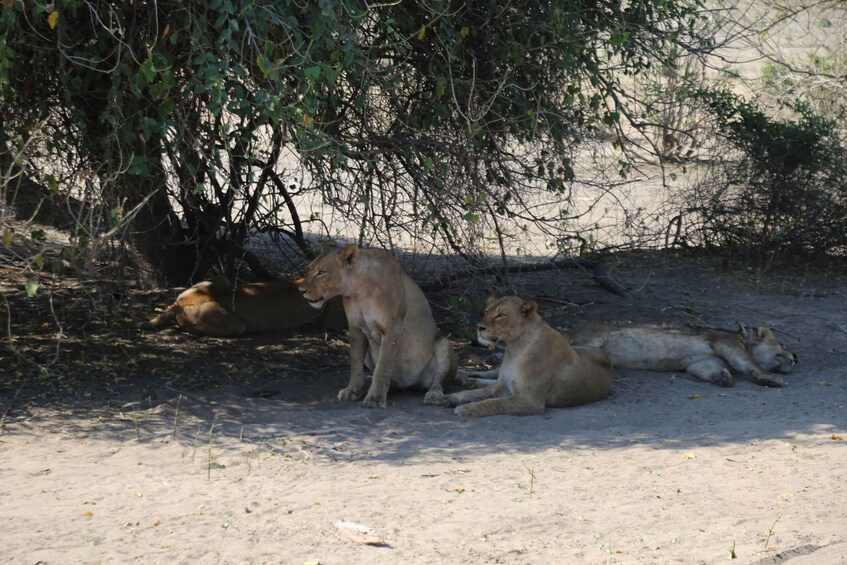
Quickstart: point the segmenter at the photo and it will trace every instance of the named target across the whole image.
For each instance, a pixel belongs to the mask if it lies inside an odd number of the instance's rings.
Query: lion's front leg
[[[499,381],[481,388],[460,391],[445,396],[447,403],[451,406],[455,406],[482,401],[483,400],[494,398],[501,395],[505,391],[505,387]]]
[[[772,387],[780,387],[786,384],[785,380],[777,376],[765,373],[746,351],[740,348],[735,348],[719,344],[715,349],[722,358],[735,370],[741,374],[750,376],[756,384]]]
[[[519,416],[534,415],[543,413],[545,409],[545,402],[514,396],[489,399],[462,405],[455,408],[454,413],[459,416],[478,417],[483,417],[495,415],[510,415]]]
[[[385,408],[387,403],[387,397],[390,386],[391,377],[397,369],[397,364],[398,357],[401,353],[399,345],[400,339],[400,332],[392,331],[383,336],[370,388],[362,403],[365,408]]]
[[[364,372],[364,363],[365,357],[368,347],[368,342],[364,333],[358,328],[349,328],[349,335],[351,351],[351,365],[349,382],[347,387],[341,390],[338,394],[338,399],[342,401],[356,400],[362,397],[365,393]]]

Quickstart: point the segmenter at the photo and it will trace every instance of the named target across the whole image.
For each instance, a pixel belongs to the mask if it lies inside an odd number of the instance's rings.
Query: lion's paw
[[[762,386],[771,387],[781,387],[786,386],[787,382],[783,379],[775,375],[768,374],[762,373],[763,374],[754,375],[753,379],[755,383]]]
[[[362,406],[366,408],[386,408],[386,400],[385,396],[380,397],[377,395],[373,395],[369,393],[362,402]]]
[[[424,404],[428,405],[445,406],[450,406],[450,399],[440,390],[436,391],[432,391],[432,390],[427,392],[424,399]]]
[[[362,392],[354,387],[348,386],[343,389],[339,392],[337,396],[340,401],[352,401],[357,400],[362,397]]]
[[[454,414],[458,416],[469,417],[479,417],[479,415],[471,404],[466,404],[458,406],[454,410]]]
[[[733,378],[730,372],[726,369],[722,369],[720,373],[715,377],[713,379],[713,383],[723,387],[733,387],[735,383]]]

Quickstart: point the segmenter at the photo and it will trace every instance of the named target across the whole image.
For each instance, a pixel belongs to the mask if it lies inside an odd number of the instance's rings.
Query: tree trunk
[[[122,195],[128,199],[124,210],[130,210],[141,202],[148,199],[128,227],[128,240],[133,261],[138,271],[139,282],[145,287],[162,286],[186,286],[207,274],[198,272],[198,252],[187,242],[186,234],[170,203],[166,189],[164,174],[159,159],[151,163],[151,175],[122,175],[119,181]],[[148,159],[152,156],[148,151]]]

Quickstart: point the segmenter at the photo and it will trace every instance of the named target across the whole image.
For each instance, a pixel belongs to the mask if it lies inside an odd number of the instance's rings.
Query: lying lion
[[[320,256],[312,262],[300,290],[305,298],[316,308],[321,308],[326,301],[336,296],[342,296],[345,313],[348,321],[351,352],[351,372],[348,386],[339,392],[338,398],[343,401],[361,398],[365,394],[364,365],[373,371],[373,379],[362,404],[367,407],[385,407],[389,387],[429,389],[424,402],[437,403],[443,396],[443,385],[456,377],[458,359],[449,341],[439,334],[428,301],[419,287],[403,270],[395,258],[384,250],[359,248],[351,245],[346,247],[325,246]]]
[[[590,347],[572,347],[566,338],[549,326],[538,313],[536,303],[513,296],[497,299],[489,298],[482,318],[477,327],[477,340],[482,344],[491,346],[502,340],[506,347],[496,384],[446,395],[445,400],[454,407],[457,415],[479,417],[500,414],[523,416],[542,413],[546,407],[567,407],[598,401],[608,394],[612,386],[613,369],[607,357],[598,349]]]
[[[310,323],[325,329],[342,329],[347,326],[340,300],[331,301],[321,310],[316,310],[302,297],[298,288],[298,282],[278,282],[256,283],[235,287],[223,280],[214,280],[199,283],[181,293],[173,304],[160,315],[143,324],[144,328],[157,330],[174,324],[186,332],[197,335],[221,337],[238,335],[249,332],[290,329]]]
[[[660,371],[686,371],[698,379],[724,386],[733,386],[734,382],[730,369],[744,375],[748,375],[758,384],[766,386],[783,386],[786,382],[781,378],[766,372],[790,373],[797,361],[797,356],[776,340],[770,328],[758,327],[755,339],[747,339],[746,332],[741,335],[718,331],[697,334],[659,328],[642,327],[616,328],[600,325],[583,325],[574,328],[567,334],[573,344],[600,347],[617,369],[642,369]]]

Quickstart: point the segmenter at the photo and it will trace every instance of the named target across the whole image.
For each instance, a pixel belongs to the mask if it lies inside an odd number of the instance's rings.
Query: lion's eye
[[[323,277],[326,275],[326,271],[322,270],[319,270],[316,276],[319,277]]]
[[[504,315],[502,313],[498,313],[495,317],[495,320],[498,319],[504,318]]]

